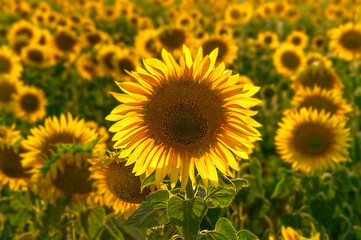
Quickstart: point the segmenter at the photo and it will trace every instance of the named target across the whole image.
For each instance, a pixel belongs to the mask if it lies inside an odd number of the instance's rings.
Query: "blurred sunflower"
[[[0,77],[8,77],[14,79],[19,79],[21,76],[23,69],[22,64],[21,66],[20,58],[14,54],[12,50],[10,49],[5,45],[0,48]]]
[[[76,68],[79,75],[83,78],[90,81],[91,80],[95,77],[101,77],[104,75],[102,70],[96,58],[88,54],[83,54],[77,59],[76,64]]]
[[[288,9],[286,11],[284,16],[287,21],[293,23],[297,21],[301,16],[301,12],[300,11],[297,7],[293,5],[289,5]]]
[[[332,62],[325,56],[319,53],[315,52],[308,52],[306,56],[306,62],[307,66],[314,65],[324,65],[328,67],[330,67],[332,66]]]
[[[175,26],[183,28],[190,30],[192,30],[196,25],[196,23],[194,19],[188,12],[182,12],[177,15],[175,21]]]
[[[283,238],[283,240],[319,240],[320,238],[320,233],[318,233],[314,236],[310,238],[301,237],[303,236],[298,232],[292,228],[290,227],[286,227],[286,229],[283,225],[281,229],[281,234]]]
[[[62,56],[66,56],[70,58],[74,57],[75,53],[76,54],[80,47],[78,39],[72,31],[66,28],[63,28],[59,27],[57,33],[54,35],[52,44],[53,48],[56,52],[57,55]]]
[[[183,54],[180,59],[180,67],[175,61],[171,54],[164,50],[162,52],[163,62],[156,59],[145,59],[144,63],[147,70],[140,68],[130,74],[138,83],[129,82],[117,83],[120,88],[126,94],[112,93],[117,100],[123,103],[114,109],[106,119],[112,121],[118,121],[108,130],[116,133],[113,138],[115,149],[124,149],[118,157],[122,158],[129,157],[127,165],[135,163],[133,171],[137,176],[146,173],[147,176],[155,171],[156,184],[160,183],[165,176],[169,174],[172,185],[177,183],[180,174],[182,188],[186,187],[189,177],[195,184],[194,167],[196,167],[205,184],[211,183],[217,186],[218,178],[215,166],[223,173],[230,175],[229,166],[236,170],[238,166],[233,154],[246,159],[253,148],[253,141],[261,138],[259,133],[254,127],[261,126],[250,117],[257,113],[248,109],[261,101],[250,97],[260,89],[249,84],[235,85],[239,78],[238,74],[232,76],[232,71],[225,71],[224,62],[214,69],[217,56],[217,50],[204,57],[201,47],[194,62],[188,49],[184,45]]]
[[[232,5],[231,5],[226,9],[225,14],[225,21],[230,24],[235,25],[248,23],[251,20],[253,12],[253,6],[249,3],[244,3]]]
[[[361,24],[356,25],[350,22],[350,23],[340,26],[335,29],[331,29],[328,33],[330,39],[329,46],[333,51],[336,56],[347,61],[351,61],[351,60],[359,58],[361,55]]]
[[[334,70],[326,65],[322,64],[313,64],[308,66],[302,71],[297,75],[293,77],[293,88],[295,89],[304,88],[309,87],[307,88],[312,88],[318,86],[324,89],[330,90],[334,90],[338,91],[344,87],[339,77]]]
[[[158,35],[157,30],[153,29],[146,29],[148,30],[139,31],[135,38],[135,47],[138,53],[141,57],[146,58],[156,57],[158,54],[158,49],[160,49],[159,42],[157,41],[157,37]]]
[[[30,86],[22,86],[17,92],[14,96],[15,108],[14,112],[17,118],[33,123],[44,118],[46,116],[46,112],[47,100],[44,93],[42,89]]]
[[[145,187],[141,193],[141,177],[135,176],[132,172],[134,165],[126,166],[126,159],[119,159],[117,154],[111,151],[108,156],[101,160],[101,165],[93,167],[92,175],[91,177],[94,181],[93,185],[96,187],[97,195],[102,197],[102,199],[98,199],[99,203],[103,202],[105,206],[112,208],[116,213],[120,213],[127,219],[139,206],[151,192],[151,188]]]
[[[103,43],[110,43],[110,39],[109,35],[102,31],[98,30],[93,30],[89,32],[83,34],[82,37],[83,40],[81,41],[84,46],[92,48],[96,48],[97,47]]]
[[[317,35],[312,38],[312,42],[311,45],[312,49],[317,50],[323,50],[325,48],[326,44],[326,40],[324,36],[322,35]]]
[[[160,49],[165,49],[170,52],[175,56],[178,57],[181,55],[182,51],[182,46],[191,43],[192,39],[192,37],[191,32],[190,32],[186,29],[178,27],[164,27],[158,31],[158,40],[160,44],[159,45]]]
[[[327,113],[337,116],[344,120],[345,114],[352,111],[352,106],[346,103],[346,102],[342,97],[341,93],[336,91],[323,89],[317,86],[312,89],[309,88],[303,89],[302,88],[297,91],[292,101],[293,104],[299,109],[303,108],[303,107],[315,109],[319,112],[323,110]]]
[[[231,26],[230,25],[223,21],[218,21],[215,26],[215,31],[214,31],[216,35],[228,37],[232,37],[233,34],[233,30]]]
[[[4,110],[9,112],[13,111],[14,103],[14,94],[16,94],[23,85],[22,81],[16,79],[12,79],[8,77],[1,77],[0,75],[0,110]]]
[[[21,159],[20,154],[24,153],[25,151],[20,141],[21,139],[20,133],[12,128],[4,126],[0,126],[0,185],[5,186],[3,185],[9,184],[9,188],[13,191],[23,190],[27,190],[28,184],[29,184],[30,174],[27,173],[27,169],[21,165]],[[3,135],[10,134],[13,139],[6,141],[1,141],[5,138],[9,138],[9,136],[2,136]]]
[[[35,67],[40,67],[42,68],[51,66],[55,64],[55,60],[52,54],[50,49],[48,47],[37,44],[31,44],[27,46],[26,46],[22,52],[21,56],[24,61],[28,64]]]
[[[264,47],[268,48],[273,49],[277,47],[279,43],[278,36],[277,34],[273,32],[268,31],[266,32],[262,32],[258,34],[258,38],[257,39],[259,44]]]
[[[298,48],[290,44],[282,44],[275,52],[273,56],[273,62],[276,68],[278,73],[289,76],[291,76],[295,74],[301,70],[304,66],[305,64],[305,58],[304,53],[301,48]]]
[[[131,76],[129,76],[127,72],[135,71],[137,66],[139,65],[139,57],[132,53],[130,49],[124,48],[117,52],[116,57],[115,55],[114,63],[117,75],[116,76],[117,80],[127,80],[125,81],[131,80]]]
[[[348,153],[350,129],[345,127],[345,122],[340,120],[337,116],[332,116],[324,111],[319,112],[315,110],[303,108],[298,111],[291,112],[283,117],[282,121],[279,125],[280,127],[277,131],[275,139],[276,148],[280,154],[282,159],[286,162],[292,163],[292,168],[306,172],[313,172],[319,170],[323,170],[327,168],[333,168],[335,163],[346,161],[345,155]]]
[[[29,42],[37,38],[39,31],[34,25],[29,22],[24,20],[20,20],[13,24],[10,29],[9,29],[7,38],[11,46],[14,46],[17,40],[20,39],[24,39],[28,41]]]
[[[210,35],[212,36],[207,36],[201,40],[201,42],[198,46],[200,45],[203,50],[204,54],[204,55],[208,55],[213,51],[218,48],[218,55],[216,61],[218,63],[224,62],[230,64],[232,64],[235,59],[236,59],[237,55],[238,47],[234,41],[232,37],[228,37],[217,35]]]
[[[101,47],[98,51],[98,60],[100,65],[106,74],[111,75],[112,75],[115,73],[116,69],[115,62],[115,58],[118,54],[120,50],[121,49],[117,46],[110,44],[109,45],[105,45]]]
[[[36,43],[42,46],[46,46],[50,45],[50,44],[52,41],[52,35],[49,30],[45,29],[41,29],[39,33],[38,39],[33,43]]]
[[[291,44],[295,46],[303,49],[307,47],[308,41],[308,35],[301,31],[293,31],[287,36],[286,41]]]
[[[47,198],[52,194],[52,201],[61,196],[66,195],[71,196],[76,202],[79,198],[83,202],[89,202],[93,196],[92,181],[89,179],[92,162],[88,159],[98,158],[105,153],[106,145],[103,139],[97,133],[96,129],[87,128],[85,121],[74,118],[69,114],[66,117],[63,113],[60,118],[54,117],[48,117],[45,121],[44,125],[31,129],[31,134],[23,141],[23,145],[28,152],[21,154],[23,166],[32,169],[28,171],[32,174],[31,181],[34,185],[34,191],[39,194]]]

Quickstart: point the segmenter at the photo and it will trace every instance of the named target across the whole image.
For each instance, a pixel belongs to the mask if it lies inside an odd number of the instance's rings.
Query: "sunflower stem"
[[[190,199],[194,198],[194,193],[192,181],[189,179],[188,178],[188,182],[185,189],[186,193],[185,191],[185,197],[186,199]]]

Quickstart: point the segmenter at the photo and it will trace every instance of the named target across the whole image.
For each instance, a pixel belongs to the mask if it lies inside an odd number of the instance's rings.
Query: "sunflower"
[[[296,6],[292,5],[290,5],[286,11],[284,16],[286,20],[292,23],[296,22],[301,16],[301,12],[300,11]]]
[[[191,32],[190,32],[183,28],[175,27],[163,27],[165,28],[159,30],[158,33],[158,37],[159,47],[161,47],[157,50],[160,51],[160,49],[165,49],[170,52],[177,57],[181,55],[182,50],[182,46],[185,44],[189,44],[191,42],[192,38]]]
[[[81,77],[85,79],[90,81],[91,80],[96,76],[101,77],[104,75],[102,70],[98,63],[98,62],[95,58],[90,55],[86,54],[82,54],[77,60],[76,63],[76,67],[77,71]]]
[[[33,123],[44,118],[46,115],[46,110],[47,100],[44,93],[42,89],[39,89],[35,87],[23,86],[18,91],[14,96],[15,108],[14,112],[17,118]]]
[[[117,52],[116,57],[115,55],[114,63],[117,75],[115,76],[119,79],[116,80],[123,80],[121,79],[127,80],[131,80],[131,76],[129,76],[127,72],[135,71],[137,66],[139,65],[139,57],[136,55],[132,54],[131,49],[125,48]]]
[[[233,33],[233,30],[231,26],[225,22],[224,21],[220,21],[218,22],[217,22],[215,27],[215,31],[214,31],[216,35],[228,37],[232,37]]]
[[[322,50],[324,49],[326,44],[326,40],[324,36],[322,35],[317,35],[312,38],[312,40],[311,45],[312,49],[317,50]]]
[[[279,43],[278,36],[277,34],[273,32],[267,31],[268,32],[263,32],[258,34],[258,38],[257,39],[259,44],[264,47],[268,48],[273,49],[277,47]]]
[[[98,47],[99,45],[105,42],[110,42],[110,38],[109,35],[102,31],[98,30],[93,30],[91,31],[83,34],[82,37],[83,38],[82,43],[84,46],[94,48]]]
[[[294,31],[288,35],[286,41],[291,44],[295,46],[295,47],[299,47],[303,49],[307,47],[308,41],[308,35],[301,31]]]
[[[33,43],[38,44],[44,46],[46,46],[50,44],[51,44],[53,36],[52,35],[49,30],[45,29],[43,29],[39,31],[39,35],[37,40]]]
[[[337,116],[332,116],[324,111],[319,112],[316,110],[303,108],[298,111],[291,112],[287,115],[283,117],[280,127],[277,131],[275,139],[276,148],[280,154],[282,159],[286,162],[292,163],[292,168],[306,172],[312,172],[334,167],[334,163],[346,161],[345,155],[348,153],[347,149],[349,146],[349,139],[350,130],[345,127],[345,122],[340,120]]]
[[[24,49],[21,56],[24,61],[28,64],[32,66],[38,67],[42,67],[42,68],[51,66],[55,64],[55,61],[51,52],[48,47],[37,44],[31,44],[24,48]]]
[[[19,131],[15,130],[15,125],[9,127],[0,125],[0,185],[10,184],[9,186],[12,191],[23,190],[27,190],[28,185],[30,176],[27,172],[27,169],[21,165],[21,159],[20,154],[25,153],[25,150],[21,143],[22,138]]]
[[[155,171],[156,184],[160,183],[165,176],[169,175],[173,185],[177,182],[180,174],[183,189],[186,185],[189,177],[195,184],[194,169],[195,165],[203,181],[208,185],[208,181],[217,186],[218,178],[215,166],[223,173],[230,175],[229,166],[236,170],[238,166],[233,154],[243,158],[247,158],[253,147],[252,141],[260,136],[259,132],[253,127],[261,126],[249,116],[257,113],[248,109],[261,101],[250,97],[260,89],[249,84],[236,84],[239,78],[238,74],[233,76],[231,71],[225,71],[224,62],[214,69],[217,56],[217,49],[204,57],[201,47],[194,62],[188,49],[184,46],[179,66],[169,52],[162,50],[163,62],[156,59],[148,59],[144,61],[147,71],[141,68],[129,74],[136,79],[137,83],[130,82],[116,83],[125,94],[112,93],[117,100],[123,103],[114,109],[106,119],[112,121],[118,121],[109,130],[116,133],[113,138],[115,149],[124,149],[120,154],[120,158],[129,157],[127,165],[135,163],[133,170],[136,175],[149,174]]]
[[[184,12],[182,13],[177,15],[175,20],[175,24],[178,28],[179,27],[186,29],[191,30],[196,26],[196,23],[193,17],[186,12]]]
[[[303,71],[299,72],[296,76],[293,77],[293,88],[295,89],[304,88],[309,87],[307,88],[312,88],[318,86],[324,89],[338,91],[343,88],[343,84],[334,70],[326,65],[322,64],[313,64],[306,67]]]
[[[139,31],[135,38],[135,47],[137,50],[138,54],[142,57],[147,58],[156,57],[158,54],[158,49],[160,49],[159,42],[157,41],[157,37],[158,35],[157,30],[153,29],[146,29],[148,30]]]
[[[283,225],[281,229],[281,234],[283,238],[283,240],[319,240],[320,238],[320,234],[318,233],[314,236],[310,238],[301,237],[303,236],[298,232],[292,228],[290,227],[286,227],[286,229]]]
[[[301,48],[298,48],[290,44],[283,44],[276,50],[273,56],[273,62],[276,68],[278,73],[285,75],[290,76],[298,72],[304,67],[305,63],[305,57],[303,52]]]
[[[22,20],[13,24],[9,30],[7,38],[11,46],[14,46],[17,40],[20,39],[25,39],[29,42],[38,37],[39,30],[29,22],[24,20]]]
[[[292,101],[293,104],[299,109],[303,108],[303,107],[315,109],[319,112],[323,110],[326,112],[339,117],[344,120],[345,114],[352,111],[352,106],[346,103],[341,94],[337,91],[323,89],[317,86],[312,89],[308,88],[298,90]]]
[[[47,198],[52,194],[53,203],[57,198],[65,195],[71,196],[74,201],[79,199],[83,202],[89,202],[93,196],[92,182],[89,178],[91,173],[89,169],[93,164],[93,162],[105,153],[106,145],[101,137],[97,133],[97,129],[91,129],[87,127],[85,121],[74,118],[69,114],[66,117],[63,113],[60,118],[54,117],[48,117],[45,121],[44,125],[31,129],[31,134],[23,141],[23,145],[28,152],[21,154],[23,167],[31,168],[28,173],[32,173],[31,180],[33,184],[35,192]]]
[[[204,54],[204,55],[208,55],[213,51],[218,48],[218,50],[217,63],[226,62],[224,63],[232,64],[235,59],[236,59],[237,55],[238,48],[234,41],[232,37],[227,37],[219,35],[210,35],[212,36],[207,36],[202,39],[200,44],[198,44],[202,47]]]
[[[17,57],[11,49],[10,49],[5,45],[0,48],[0,77],[8,77],[14,79],[19,79],[21,76],[23,69],[23,68],[20,62],[20,58]]]
[[[248,23],[251,19],[253,14],[253,8],[251,4],[247,3],[243,3],[241,4],[231,5],[226,9],[225,14],[225,21],[230,24],[235,25]]]
[[[119,51],[121,51],[119,47],[111,44],[109,44],[101,47],[98,51],[98,60],[100,64],[100,65],[106,74],[111,75],[115,74],[116,68],[114,61],[115,61],[115,57],[118,55]]]
[[[338,28],[330,30],[328,34],[330,39],[329,45],[330,49],[333,49],[334,54],[338,57],[347,61],[350,61],[354,59],[360,58],[361,54],[361,24],[354,25],[352,22],[347,24],[343,25]]]
[[[330,67],[332,66],[332,62],[325,56],[319,53],[315,52],[308,52],[306,56],[306,64],[307,66],[314,65],[324,65],[328,67]]]
[[[0,75],[0,110],[4,110],[9,112],[13,110],[14,104],[14,94],[16,94],[23,85],[23,82],[19,80],[6,77],[1,77]]]
[[[277,17],[283,17],[285,14],[289,6],[287,2],[286,2],[280,1],[282,2],[274,2],[273,11],[273,15]]]
[[[148,187],[141,191],[141,179],[139,176],[135,176],[132,172],[133,165],[127,166],[125,159],[119,159],[118,154],[111,152],[101,161],[101,165],[93,167],[93,172],[91,177],[94,181],[93,185],[96,187],[97,195],[103,197],[98,199],[98,201],[104,203],[104,205],[113,209],[117,213],[121,213],[127,219],[139,206],[142,202],[146,200],[146,196],[151,193],[151,189]]]
[[[67,29],[68,28],[60,28],[59,26],[57,33],[54,35],[52,45],[57,55],[62,56],[67,56],[71,58],[78,52],[80,45],[79,41],[75,35],[72,31]]]

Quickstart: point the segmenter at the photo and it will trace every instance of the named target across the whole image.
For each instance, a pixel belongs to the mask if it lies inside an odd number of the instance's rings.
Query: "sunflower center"
[[[102,59],[103,59],[103,62],[105,65],[109,70],[114,70],[113,62],[114,52],[109,52],[105,54]]]
[[[63,32],[59,34],[55,39],[56,44],[60,50],[65,52],[67,51],[71,51],[75,45],[76,44],[76,40],[70,35],[65,32]]]
[[[89,179],[91,173],[88,168],[84,166],[80,168],[78,168],[74,166],[65,165],[64,173],[63,174],[59,173],[57,177],[53,182],[54,185],[60,190],[66,193],[71,194],[87,194],[91,192],[92,190],[92,185],[93,181]]]
[[[0,102],[7,103],[11,101],[12,100],[11,95],[16,92],[16,90],[15,86],[6,82],[2,82],[4,83],[0,83]]]
[[[18,37],[23,36],[28,37],[26,38],[31,39],[33,35],[33,33],[31,29],[26,28],[22,28],[20,29],[16,32],[16,36]]]
[[[20,54],[23,48],[29,44],[28,40],[17,40],[14,45],[13,47],[14,51],[18,54]]]
[[[139,204],[145,201],[146,197],[150,192],[149,188],[145,188],[141,193],[140,191],[141,187],[141,183],[139,177],[136,177],[132,172],[133,166],[125,166],[124,163],[119,163],[113,162],[108,165],[106,179],[108,188],[114,195],[123,200],[127,202],[132,203]]]
[[[361,32],[360,32],[353,30],[342,34],[340,38],[340,44],[345,48],[352,51],[357,51],[361,50]]]
[[[43,63],[44,59],[44,57],[43,52],[37,49],[33,49],[28,52],[28,59],[32,61],[33,62],[38,63],[40,63],[38,64]]]
[[[300,80],[304,86],[312,88],[315,84],[322,88],[327,89],[331,89],[333,88],[333,84],[337,81],[337,75],[329,69],[323,68],[318,69],[308,68],[305,73],[300,76]]]
[[[221,61],[227,53],[228,51],[227,45],[221,40],[215,39],[211,39],[207,41],[202,45],[204,55],[208,55],[214,50],[217,48],[218,48],[218,52],[217,61]]]
[[[12,66],[9,58],[8,58],[4,56],[0,56],[0,74],[2,74],[9,73],[11,70],[11,66]]]
[[[301,41],[300,37],[293,37],[292,39],[292,43],[295,45],[300,45]]]
[[[168,48],[172,50],[172,49],[176,49],[181,48],[184,43],[186,39],[185,33],[184,30],[178,29],[169,29],[160,34],[159,39],[162,44],[163,45]]]
[[[146,50],[154,54],[156,54],[156,44],[155,39],[150,39],[146,41],[145,46]]]
[[[99,34],[95,33],[93,33],[86,36],[86,37],[90,44],[93,45],[94,45],[100,42],[101,40],[101,36],[100,38]]]
[[[40,103],[39,98],[36,96],[32,94],[26,94],[21,98],[20,103],[22,109],[29,113],[32,113],[38,110]]]
[[[238,10],[234,9],[233,9],[230,14],[233,19],[239,19],[241,16],[241,14]]]
[[[150,132],[153,136],[164,144],[182,151],[198,151],[208,147],[216,137],[219,128],[224,119],[221,103],[217,97],[206,85],[193,82],[194,81],[186,81],[178,80],[161,86],[151,98],[146,110],[145,118],[148,122]]]
[[[292,70],[296,70],[299,66],[301,62],[300,57],[299,59],[298,55],[291,51],[287,51],[283,53],[281,57],[282,64],[287,68]]]
[[[335,106],[331,100],[321,96],[313,96],[306,99],[300,104],[299,108],[306,107],[311,107],[318,110],[319,111],[324,110],[333,114],[338,110],[337,106]]]
[[[15,152],[13,148],[5,148],[7,147],[0,149],[0,171],[1,171],[10,178],[28,178],[31,176],[30,175],[26,173],[26,169],[23,168],[21,164],[21,159],[20,154],[24,152],[24,151],[20,146],[18,154]]]
[[[129,59],[125,57],[125,58],[118,59],[117,62],[118,68],[120,69],[122,73],[127,75],[126,71],[125,70],[129,71],[133,71],[135,70],[135,66],[133,62]]]
[[[270,45],[273,41],[272,37],[270,36],[266,36],[264,39],[264,41],[266,45]]]
[[[319,47],[323,46],[324,42],[324,40],[322,39],[317,39],[316,42],[315,41],[317,47]]]
[[[294,145],[297,151],[301,152],[308,155],[314,156],[321,155],[325,153],[329,150],[332,145],[333,134],[328,129],[323,126],[319,124],[311,123],[306,123],[301,125],[295,130],[294,137]]]

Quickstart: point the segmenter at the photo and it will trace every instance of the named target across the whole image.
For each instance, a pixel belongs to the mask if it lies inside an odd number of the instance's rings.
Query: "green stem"
[[[195,194],[193,189],[193,185],[191,180],[189,179],[188,178],[188,182],[185,189],[186,193],[185,191],[185,197],[186,199],[190,199],[194,198],[194,194]]]

